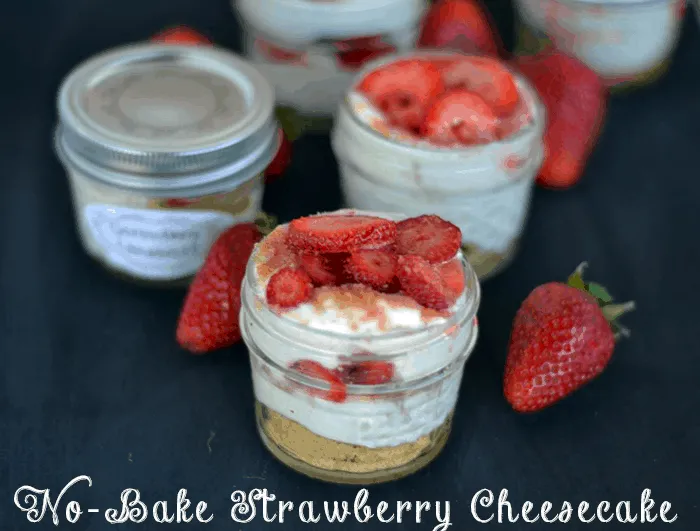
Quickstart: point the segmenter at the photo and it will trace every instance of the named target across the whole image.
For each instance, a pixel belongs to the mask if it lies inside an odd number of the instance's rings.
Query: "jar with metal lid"
[[[58,97],[59,122],[55,137],[55,149],[67,172],[71,188],[79,236],[87,253],[120,276],[151,284],[178,285],[186,283],[200,267],[213,240],[228,226],[254,220],[260,210],[264,188],[263,173],[279,147],[280,131],[274,116],[274,90],[260,73],[241,58],[224,50],[202,47],[150,44],[126,46],[94,56],[73,70],[62,83]]]
[[[295,111],[304,117],[308,127],[317,128],[322,121],[327,126],[355,72],[369,59],[396,51],[406,51],[415,47],[420,20],[426,8],[426,0],[347,0],[340,2],[323,2],[308,0],[232,0],[233,7],[240,16],[245,33],[245,54],[270,81],[275,88],[278,105]]]
[[[520,17],[518,47],[519,53],[533,53],[550,44],[579,59],[597,73],[609,87],[617,89],[650,83],[665,72],[678,42],[687,0],[517,0],[515,4]]]

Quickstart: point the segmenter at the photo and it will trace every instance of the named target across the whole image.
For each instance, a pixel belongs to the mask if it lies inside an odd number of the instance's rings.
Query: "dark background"
[[[441,457],[428,469],[400,482],[370,488],[370,502],[405,500],[451,500],[453,530],[480,528],[468,511],[473,494],[483,488],[510,490],[509,498],[518,509],[525,500],[541,503],[632,499],[636,509],[643,488],[651,488],[657,504],[668,499],[679,516],[673,529],[697,529],[700,434],[698,271],[700,110],[700,37],[694,12],[689,9],[680,46],[668,75],[653,87],[611,99],[606,127],[580,186],[565,192],[537,191],[519,257],[506,273],[486,283],[480,315],[482,331],[477,350],[467,367],[451,440]],[[136,288],[111,277],[84,255],[75,234],[67,180],[51,149],[55,91],[62,77],[78,62],[106,48],[145,38],[166,25],[189,23],[225,47],[238,48],[238,30],[229,6],[225,0],[28,0],[6,6],[0,38],[4,67],[0,103],[0,353],[3,361],[0,388],[0,530],[53,529],[48,514],[41,524],[29,524],[11,502],[16,488],[28,484],[57,493],[76,475],[91,475],[94,486],[78,485],[62,502],[60,528],[97,531],[110,528],[101,515],[86,514],[72,527],[63,518],[65,503],[76,498],[85,509],[119,507],[119,495],[124,488],[139,488],[145,501],[174,500],[178,489],[187,487],[192,501],[207,500],[217,518],[202,529],[264,529],[261,515],[245,526],[229,520],[231,491],[264,486],[284,500],[353,500],[357,488],[324,485],[285,469],[264,450],[255,431],[249,366],[244,346],[202,358],[189,357],[174,344],[174,328],[183,293]],[[608,286],[620,300],[636,299],[639,310],[625,319],[634,336],[620,345],[606,374],[573,397],[541,414],[520,417],[501,398],[501,378],[511,320],[520,302],[536,284],[564,277],[584,258],[591,262],[589,276]],[[292,171],[266,193],[265,208],[283,220],[339,206],[340,197],[336,169],[327,137],[319,136],[299,140]],[[512,44],[513,17],[507,1],[489,3],[508,45]],[[391,529],[391,524],[348,522],[333,529]],[[574,518],[565,529],[619,529],[620,523],[583,525]],[[436,523],[429,515],[421,525],[403,524],[406,529],[431,530]],[[118,528],[151,530],[163,527],[152,521]],[[292,514],[281,529],[306,529]],[[504,526],[512,530],[539,529],[546,526],[517,523]]]

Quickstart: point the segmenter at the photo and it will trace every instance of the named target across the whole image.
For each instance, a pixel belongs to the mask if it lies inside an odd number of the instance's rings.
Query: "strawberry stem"
[[[603,314],[610,325],[615,335],[616,341],[622,337],[629,337],[630,331],[617,322],[619,318],[627,313],[636,309],[635,301],[631,301],[624,303],[614,303],[613,298],[607,290],[601,285],[594,282],[585,282],[583,278],[583,273],[588,266],[587,262],[582,262],[568,278],[567,283],[570,286],[582,290],[595,298]]]
[[[261,234],[265,236],[272,232],[277,225],[277,219],[273,216],[269,214],[263,212],[259,212],[256,217],[254,222],[257,226]]]

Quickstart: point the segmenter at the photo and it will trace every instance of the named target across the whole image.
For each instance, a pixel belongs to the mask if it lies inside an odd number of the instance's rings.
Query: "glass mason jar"
[[[258,431],[265,446],[280,461],[300,473],[332,483],[367,484],[390,481],[409,475],[430,463],[440,452],[447,441],[465,364],[476,344],[478,332],[477,314],[480,298],[480,284],[471,266],[463,258],[466,294],[455,306],[449,318],[424,328],[389,332],[379,335],[355,334],[317,328],[279,315],[267,306],[264,295],[256,288],[255,253],[249,262],[242,292],[241,330],[243,338],[249,350],[256,403],[255,408]],[[394,376],[391,381],[377,385],[338,384],[309,376],[308,372],[299,370],[300,360],[322,365],[325,369],[333,370],[350,361],[392,363]]]
[[[340,2],[322,2],[310,0],[232,0],[234,10],[238,13],[244,33],[244,53],[269,80],[275,88],[278,106],[293,110],[304,118],[306,129],[328,129],[334,112],[356,70],[365,62],[371,58],[398,50],[402,51],[414,48],[417,38],[420,19],[426,8],[426,0],[352,0]]]
[[[596,71],[608,86],[619,88],[650,83],[664,73],[678,41],[687,0],[516,0],[520,23],[517,53],[532,53],[552,44],[565,52],[576,57]]]
[[[281,135],[273,113],[274,90],[253,67],[231,53],[206,47],[178,46],[149,44],[123,47],[95,56],[73,70],[64,81],[58,95],[59,122],[55,137],[55,149],[66,170],[71,188],[78,233],[86,253],[119,276],[151,285],[185,285],[200,267],[211,244],[221,231],[232,225],[254,220],[260,210],[264,186],[262,174],[277,151]]]
[[[528,213],[534,181],[543,159],[543,132],[545,121],[544,109],[536,92],[522,76],[513,73],[521,98],[529,110],[530,124],[504,139],[487,144],[454,149],[424,147],[398,141],[376,130],[358,117],[358,111],[350,95],[341,103],[332,133],[332,147],[338,161],[345,202],[349,207],[363,210],[404,213],[408,215],[436,214],[460,227],[463,237],[464,252],[481,280],[502,271],[514,256]],[[453,54],[427,51],[379,60],[369,65],[357,77],[358,81],[371,70],[400,57],[444,55],[448,57]]]

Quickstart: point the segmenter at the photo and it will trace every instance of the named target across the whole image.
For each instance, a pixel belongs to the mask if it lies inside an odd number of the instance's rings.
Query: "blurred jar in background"
[[[677,43],[687,0],[515,0],[520,18],[519,52],[532,53],[551,43],[559,49],[578,58],[599,74],[610,88],[649,83],[664,73]]]
[[[234,9],[238,12],[245,35],[244,46],[245,54],[274,86],[278,105],[291,108],[301,115],[319,117],[331,117],[357,70],[368,61],[384,54],[411,49],[415,47],[420,20],[426,8],[426,0],[346,0],[341,2],[304,0],[232,0]]]
[[[201,266],[211,244],[222,231],[235,224],[255,220],[260,210],[264,186],[263,174],[279,147],[280,131],[274,116],[274,91],[264,77],[237,55],[210,47],[149,44],[123,47],[95,56],[73,70],[63,82],[58,95],[59,122],[55,138],[56,151],[67,172],[71,188],[79,237],[87,253],[119,276],[156,285],[185,285]]]
[[[380,59],[366,66],[349,89],[348,94],[339,107],[332,133],[332,147],[339,164],[341,184],[346,206],[367,211],[403,213],[408,216],[435,214],[457,225],[462,231],[464,253],[481,281],[501,272],[515,256],[528,214],[534,181],[543,161],[545,112],[537,92],[525,78],[498,60],[446,51],[415,51],[403,55]],[[433,143],[424,136],[415,137],[412,128],[426,130],[426,123],[417,126],[411,118],[430,116],[434,107],[419,110],[403,105],[394,114],[396,107],[382,109],[380,97],[374,106],[361,94],[368,79],[377,79],[379,89],[388,91],[385,101],[389,102],[396,92],[400,105],[413,89],[427,84],[416,75],[402,75],[400,70],[412,65],[422,65],[425,61],[442,70],[445,85],[451,82],[457,87],[474,83],[482,92],[500,95],[501,88],[509,86],[509,110],[500,122],[492,140],[458,143]],[[463,101],[455,101],[443,108],[438,121],[459,132],[462,123],[479,120],[478,112]],[[405,115],[407,128],[401,126],[401,120],[392,122],[390,115]],[[452,93],[464,92],[457,88]]]

